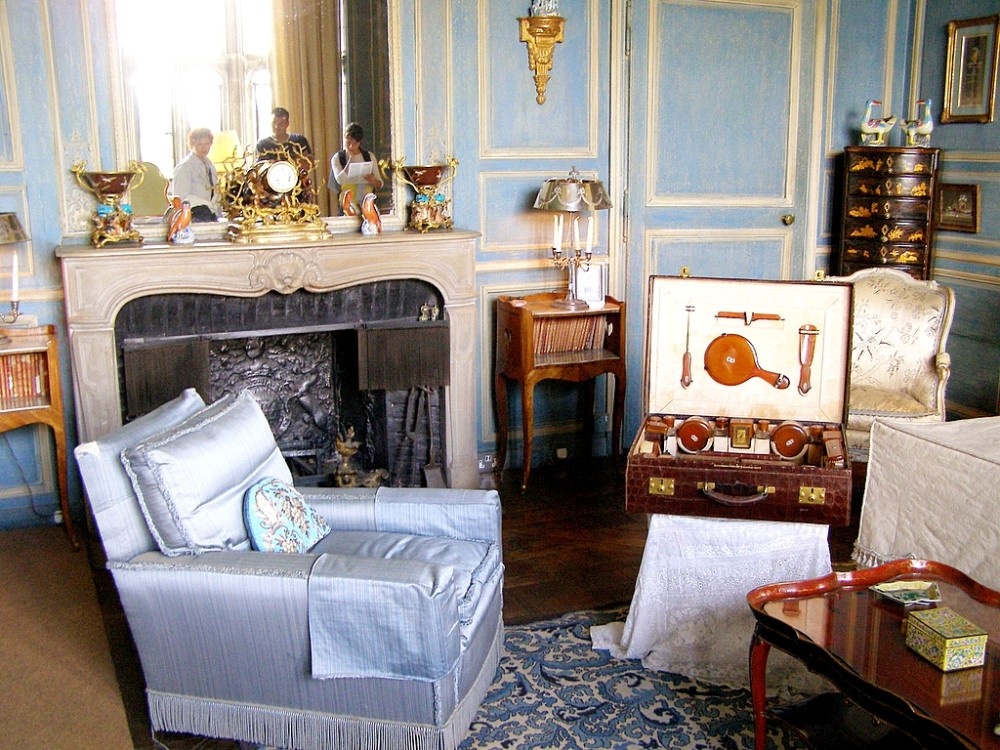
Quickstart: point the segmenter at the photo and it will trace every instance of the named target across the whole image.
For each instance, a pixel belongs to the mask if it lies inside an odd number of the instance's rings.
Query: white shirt
[[[171,195],[189,201],[192,206],[203,205],[207,206],[216,214],[220,214],[220,206],[215,196],[215,187],[218,181],[216,167],[207,158],[203,159],[192,151],[176,166],[171,187]]]

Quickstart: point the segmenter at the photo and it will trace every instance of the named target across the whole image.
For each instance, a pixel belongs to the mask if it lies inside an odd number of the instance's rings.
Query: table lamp
[[[238,134],[235,130],[224,130],[214,133],[212,145],[206,157],[216,166],[220,172],[225,171],[227,167],[243,159],[244,153]]]
[[[17,217],[16,213],[3,211],[0,215],[0,246],[13,246],[20,243],[26,242],[28,238]],[[19,316],[19,261],[16,247],[13,247],[11,277],[12,278],[10,308],[10,313],[0,312],[0,321],[5,324],[14,324]],[[0,336],[0,343],[5,343],[6,336]]]
[[[552,260],[558,268],[571,268],[567,298],[552,303],[575,311],[588,307],[587,301],[577,299],[573,273],[576,268],[589,270],[596,233],[596,211],[610,208],[612,206],[601,180],[582,178],[576,167],[572,167],[567,178],[550,178],[543,183],[534,203],[534,208],[558,212],[554,218]],[[572,213],[571,249],[564,253],[563,245],[565,213]],[[585,244],[581,246],[580,233],[580,212],[586,210],[591,212],[588,218]]]

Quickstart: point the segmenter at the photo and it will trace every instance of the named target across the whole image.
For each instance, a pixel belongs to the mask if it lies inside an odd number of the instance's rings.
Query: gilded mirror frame
[[[126,78],[118,42],[116,3],[130,0],[105,0],[108,42],[114,159],[115,165],[124,165],[137,158],[138,146],[131,94],[125,82]],[[380,158],[393,160],[403,153],[405,149],[402,96],[402,79],[401,0],[385,0],[388,11],[388,33],[389,73],[388,92],[390,111],[391,153]],[[401,230],[406,226],[407,196],[404,184],[388,170],[383,170],[383,176],[392,186],[393,205],[391,211],[382,214],[383,230]],[[152,217],[135,217],[134,225],[147,241],[157,242],[165,239],[165,224],[159,219]],[[329,216],[322,218],[332,234],[359,232],[360,217]],[[193,224],[198,241],[225,241],[225,222],[214,224]],[[322,175],[329,165],[317,165],[316,170]]]

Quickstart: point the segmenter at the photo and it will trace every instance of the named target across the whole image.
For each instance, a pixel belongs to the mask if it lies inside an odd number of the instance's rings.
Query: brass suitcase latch
[[[652,477],[649,480],[648,491],[649,495],[674,496],[674,478]]]
[[[825,505],[826,487],[818,487],[800,486],[799,493],[799,503],[807,505]]]

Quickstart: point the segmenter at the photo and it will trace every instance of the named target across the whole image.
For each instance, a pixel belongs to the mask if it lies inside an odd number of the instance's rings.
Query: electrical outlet
[[[478,458],[478,470],[482,473],[486,473],[494,471],[496,464],[496,458],[494,454],[490,453],[481,453]]]

